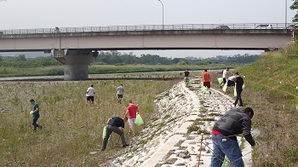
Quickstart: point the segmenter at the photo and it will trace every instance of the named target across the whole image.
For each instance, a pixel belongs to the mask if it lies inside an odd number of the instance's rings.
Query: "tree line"
[[[130,65],[134,64],[157,65],[172,65],[176,64],[180,65],[189,64],[197,65],[216,64],[220,64],[218,63],[225,64],[248,64],[253,62],[259,59],[260,55],[254,55],[246,54],[242,55],[238,54],[233,56],[219,56],[207,58],[198,58],[194,57],[178,58],[174,58],[160,57],[159,55],[143,54],[139,56],[134,55],[132,52],[128,53],[123,53],[115,51],[110,51],[108,52],[100,52],[96,59],[92,64],[101,65]],[[44,57],[42,56],[34,58],[28,58],[23,54],[12,56],[6,56],[0,54],[0,67],[20,67],[27,68],[25,67],[31,68],[38,67],[57,66],[62,64],[56,60],[53,56],[48,56]]]
[[[207,58],[185,57],[187,58],[173,58],[161,57],[158,55],[145,54],[141,54],[139,57],[133,54],[132,52],[128,53],[123,53],[115,51],[110,51],[112,52],[100,52],[99,55],[94,63],[95,64],[117,65],[134,64],[156,65],[158,64],[167,65],[180,64],[178,65],[189,64],[199,64],[197,65],[206,64],[213,64],[224,63],[228,64],[232,63],[243,64],[248,64],[253,62],[260,58],[260,55],[254,54],[255,55],[246,54],[242,55],[238,54],[233,56],[219,56]]]

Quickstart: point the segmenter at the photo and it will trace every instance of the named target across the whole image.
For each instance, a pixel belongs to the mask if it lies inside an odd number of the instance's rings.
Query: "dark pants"
[[[223,78],[223,82],[221,83],[225,84],[226,82],[226,78]]]
[[[239,101],[240,105],[238,106],[243,106],[242,98],[241,97],[242,89],[236,89],[237,94],[236,99],[234,104],[237,105],[239,99]]]
[[[230,80],[228,80],[227,86],[230,87],[231,86],[235,86],[235,82]]]
[[[93,104],[94,100],[94,96],[87,96],[87,101],[91,101]]]
[[[37,127],[39,127],[41,126],[37,124],[37,120],[38,120],[40,116],[38,112],[35,112],[32,117],[32,124],[34,127],[34,129],[35,131]]]
[[[127,145],[124,135],[123,131],[118,127],[109,125],[106,125],[106,134],[103,141],[102,150],[105,150],[106,148],[106,146],[108,142],[108,140],[112,132],[116,133],[120,136],[122,143],[122,145]]]
[[[211,86],[210,82],[203,82],[203,86],[207,87],[208,88],[212,87]]]

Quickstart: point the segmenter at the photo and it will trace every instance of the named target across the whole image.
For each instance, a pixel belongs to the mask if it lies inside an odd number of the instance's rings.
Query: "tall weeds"
[[[274,52],[265,53],[259,61],[240,69],[234,69],[237,71],[243,76],[245,76],[244,81],[246,86],[242,94],[243,101],[245,106],[249,106],[253,108],[255,112],[254,118],[252,119],[253,127],[260,129],[261,135],[256,138],[257,145],[253,149],[253,166],[258,167],[291,167],[298,166],[298,146],[297,141],[298,135],[297,131],[298,127],[297,121],[298,119],[297,109],[298,103],[298,91],[296,87],[298,84],[298,60],[296,56],[292,56],[296,50],[296,46],[289,46],[289,48]],[[232,93],[229,94],[233,97]]]

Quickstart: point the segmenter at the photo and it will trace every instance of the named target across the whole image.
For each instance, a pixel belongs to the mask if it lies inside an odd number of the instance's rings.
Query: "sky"
[[[291,23],[296,11],[289,10],[289,6],[294,2],[291,0],[159,0],[67,0],[0,0],[0,30],[21,29],[47,28],[62,27],[114,26],[122,25],[161,25],[163,22],[165,25],[182,24],[228,24],[251,23]],[[187,57],[191,56],[196,57],[211,57],[218,54],[225,55],[231,55],[248,53],[250,54],[261,53],[261,51],[247,51],[231,50],[227,51],[215,50],[149,50],[143,50],[141,51],[123,51],[127,53],[130,52],[137,54],[157,54],[163,57]]]

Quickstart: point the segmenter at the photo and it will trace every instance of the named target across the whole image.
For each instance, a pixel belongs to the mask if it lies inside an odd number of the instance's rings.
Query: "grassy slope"
[[[290,47],[283,50],[264,54],[260,60],[239,70],[241,75],[245,76],[246,89],[243,93],[244,102],[246,106],[252,106],[255,110],[255,116],[253,119],[253,126],[260,129],[262,133],[256,140],[258,143],[254,150],[254,166],[297,166],[298,158],[298,146],[297,142],[298,134],[297,132],[298,126],[297,122],[298,118],[297,110],[298,102],[298,91],[295,86],[298,86],[298,58],[293,50],[293,46]]]

